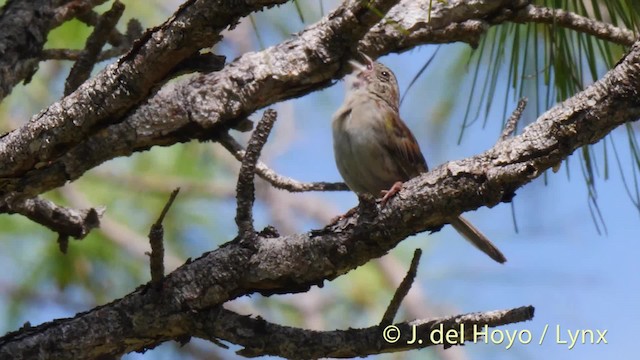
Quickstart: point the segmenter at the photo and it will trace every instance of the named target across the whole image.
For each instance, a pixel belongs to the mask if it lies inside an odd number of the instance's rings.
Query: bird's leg
[[[384,208],[389,199],[396,195],[402,188],[403,184],[403,182],[398,181],[393,184],[389,190],[384,190],[381,192],[383,196],[380,203],[382,209],[383,208]]]

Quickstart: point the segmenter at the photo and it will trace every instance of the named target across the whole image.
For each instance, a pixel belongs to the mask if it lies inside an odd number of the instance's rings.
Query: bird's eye
[[[390,75],[389,72],[385,71],[382,71],[381,74],[383,77],[388,78],[389,78]]]

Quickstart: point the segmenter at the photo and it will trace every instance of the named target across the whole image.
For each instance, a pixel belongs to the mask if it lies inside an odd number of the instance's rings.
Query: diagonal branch
[[[239,230],[239,235],[246,240],[250,240],[254,237],[255,233],[253,222],[253,207],[255,200],[255,189],[254,182],[257,162],[263,147],[265,145],[272,128],[277,118],[277,113],[271,109],[267,109],[253,132],[243,159],[239,172],[236,192],[237,204],[237,208],[235,220]]]
[[[184,3],[172,17],[159,27],[149,30],[137,41],[129,52],[115,63],[109,65],[99,74],[82,85],[80,89],[36,115],[25,125],[5,135],[0,143],[0,158],[6,158],[12,161],[0,161],[0,177],[20,177],[30,170],[49,163],[100,129],[122,121],[125,113],[147,97],[154,87],[164,79],[176,66],[202,48],[210,46],[220,39],[220,33],[243,16],[267,6],[282,3],[286,0],[236,2],[238,1],[222,1],[213,6],[211,1],[199,1],[189,0]]]
[[[380,323],[380,326],[385,326],[392,323],[398,311],[403,299],[405,298],[412,286],[417,273],[417,269],[422,253],[422,249],[415,249],[413,257],[410,267],[405,277],[397,288],[391,301],[384,314]]]
[[[117,24],[124,11],[125,7],[120,1],[115,0],[110,10],[100,16],[91,35],[87,39],[85,48],[80,54],[78,59],[72,68],[65,83],[64,95],[67,96],[74,91],[85,81],[90,77],[90,74],[97,61],[101,50],[106,43],[110,34]]]
[[[280,175],[266,165],[262,162],[258,161],[256,165],[256,174],[277,188],[293,192],[322,191],[345,191],[349,190],[345,183],[334,183],[320,182],[306,183],[297,181],[297,180]],[[224,133],[218,138],[218,142],[226,148],[238,161],[242,161],[245,151],[239,143],[232,137],[228,133]]]
[[[380,322],[380,326],[385,326],[391,324],[396,316],[404,298],[405,298],[411,289],[411,285],[413,285],[413,281],[418,273],[418,266],[420,263],[420,258],[422,255],[422,249],[416,249],[413,253],[413,258],[406,275],[396,290],[387,309],[382,316],[382,320]]]
[[[37,70],[39,59],[39,55],[47,39],[47,34],[53,29],[68,20],[93,8],[107,0],[66,0],[53,2],[49,0],[21,1],[7,1],[0,11],[0,49],[2,49],[2,56],[0,56],[0,101],[10,94],[13,87],[21,81],[28,83]]]
[[[330,85],[332,80],[343,76],[348,69],[347,62],[352,56],[359,41],[365,33],[379,18],[379,14],[365,22],[369,8],[365,2],[353,1],[344,4],[335,11],[289,40],[259,52],[245,54],[218,72],[191,77],[175,85],[169,84],[116,124],[72,148],[53,161],[43,162],[44,158],[50,158],[45,152],[37,151],[40,161],[29,168],[34,155],[20,147],[12,151],[15,161],[7,163],[2,156],[2,148],[16,142],[28,143],[35,140],[22,139],[19,133],[11,133],[0,142],[0,200],[9,190],[32,196],[78,178],[86,171],[107,160],[147,149],[155,145],[170,145],[192,139],[214,139],[258,109],[282,100],[300,96]],[[479,21],[484,23],[498,11],[513,4],[511,0],[486,0],[471,3],[453,2],[449,5],[436,7],[432,16],[433,24],[425,25],[423,19],[409,17],[415,23],[401,24],[406,29],[417,28],[415,32],[399,32],[393,22],[402,20],[407,15],[394,7],[390,19],[372,28],[381,36],[374,39],[370,32],[360,43],[359,48],[369,54],[377,54],[403,50],[418,43],[469,40],[465,32],[456,37],[448,36],[446,21]],[[44,134],[63,130],[47,121],[49,112],[45,111],[39,124]],[[387,10],[394,2],[379,0],[373,5],[379,10]],[[46,146],[56,148],[64,139],[51,135]],[[404,0],[400,5],[428,5],[429,0],[417,1]],[[25,167],[14,169],[21,162]],[[165,121],[169,113],[172,121]]]
[[[216,139],[258,109],[282,100],[299,96],[330,85],[332,79],[341,77],[346,70],[345,63],[352,51],[348,42],[358,40],[350,31],[356,28],[366,28],[357,19],[358,5],[347,4],[297,36],[281,44],[256,53],[245,54],[219,72],[197,76],[174,85],[170,84],[115,124],[65,152],[53,161],[36,163],[0,176],[0,203],[10,190],[29,196],[34,196],[78,178],[88,170],[110,159],[148,149],[156,144],[165,146],[194,139]],[[468,2],[435,2],[430,23],[406,14],[424,14],[430,1],[404,0],[390,10],[386,21],[375,25],[358,45],[360,50],[376,56],[393,52],[403,51],[420,44],[462,41],[473,45],[490,27],[506,21],[518,21],[517,12],[527,5],[526,1],[491,0]],[[31,164],[32,154],[19,152],[12,155],[18,159],[15,163]],[[0,170],[12,166],[7,157],[0,157]],[[51,134],[51,122],[42,121],[43,133]],[[604,39],[621,40],[607,33],[597,33]],[[66,143],[64,138],[54,138],[48,144]],[[0,139],[0,149],[8,145],[6,139]],[[167,114],[171,114],[171,121],[165,121]],[[50,112],[44,112],[44,121]],[[69,117],[65,123],[74,123]],[[24,138],[25,145],[31,142]],[[616,28],[612,32],[623,30]]]
[[[127,36],[119,32],[117,28],[113,28],[108,35],[108,43],[114,47],[119,47],[124,43],[128,42]],[[97,27],[97,26],[101,20],[102,15],[99,14],[92,10],[85,13],[79,15],[77,18],[88,25]]]

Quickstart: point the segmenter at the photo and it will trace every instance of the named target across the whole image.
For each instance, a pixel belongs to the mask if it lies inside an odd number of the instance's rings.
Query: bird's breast
[[[377,110],[375,106],[351,106],[347,104],[336,113],[333,122],[334,153],[337,167],[347,185],[354,191],[358,193],[367,193],[378,196],[382,190],[389,189],[398,179],[396,165],[388,153],[388,149],[384,147],[386,132],[384,118]]]

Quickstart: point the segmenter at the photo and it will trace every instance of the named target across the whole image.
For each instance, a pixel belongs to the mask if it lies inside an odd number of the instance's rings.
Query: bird
[[[348,188],[359,195],[366,194],[376,197],[382,194],[381,207],[391,197],[401,189],[402,184],[410,179],[428,171],[428,166],[415,137],[408,127],[401,119],[399,113],[399,90],[397,80],[393,72],[386,66],[362,53],[365,63],[350,60],[353,71],[346,79],[346,90],[344,102],[332,117],[332,128],[334,155],[337,168]],[[459,216],[449,220],[450,224],[467,240],[498,263],[506,263],[506,258],[495,245],[465,218]]]

